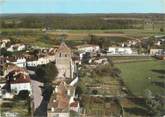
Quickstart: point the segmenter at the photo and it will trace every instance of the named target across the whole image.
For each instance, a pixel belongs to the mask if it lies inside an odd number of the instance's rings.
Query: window
[[[60,57],[63,55],[60,53],[59,56]]]
[[[65,54],[65,57],[67,57],[67,54]]]

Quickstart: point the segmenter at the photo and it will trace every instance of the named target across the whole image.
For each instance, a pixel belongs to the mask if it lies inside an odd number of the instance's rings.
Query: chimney
[[[26,77],[23,73],[23,79],[26,79]]]
[[[52,113],[53,112],[55,111],[53,106],[51,109]]]
[[[54,103],[57,101],[54,99],[53,102]]]

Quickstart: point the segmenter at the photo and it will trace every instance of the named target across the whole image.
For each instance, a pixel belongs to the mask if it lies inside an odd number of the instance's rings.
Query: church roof
[[[58,52],[71,52],[71,49],[64,43],[66,42],[62,42],[60,46],[57,51]]]

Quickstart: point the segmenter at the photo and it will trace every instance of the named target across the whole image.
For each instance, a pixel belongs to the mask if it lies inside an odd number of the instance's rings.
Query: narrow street
[[[33,80],[31,80],[32,86],[33,95],[34,109],[35,110],[39,107],[43,99],[41,87],[43,87],[43,83]]]

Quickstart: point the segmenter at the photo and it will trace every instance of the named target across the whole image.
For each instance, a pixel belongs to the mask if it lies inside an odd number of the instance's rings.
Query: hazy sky
[[[0,0],[0,12],[3,13],[165,13],[165,0]]]

